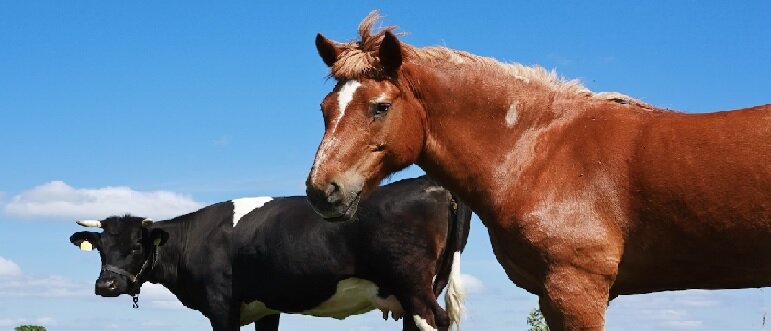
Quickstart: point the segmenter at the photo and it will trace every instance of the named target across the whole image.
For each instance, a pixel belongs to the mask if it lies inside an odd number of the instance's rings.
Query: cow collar
[[[133,303],[132,308],[138,308],[138,297],[142,283],[141,278],[146,271],[153,269],[158,259],[158,246],[153,245],[153,249],[144,262],[137,274],[135,275],[117,266],[106,264],[102,267],[102,270],[107,271],[121,275],[126,276],[129,280],[131,284],[129,289],[128,294],[132,296]]]

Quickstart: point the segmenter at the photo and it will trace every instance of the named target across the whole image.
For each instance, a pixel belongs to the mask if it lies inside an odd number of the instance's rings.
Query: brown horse
[[[616,93],[593,93],[575,81],[566,81],[542,68],[500,63],[492,59],[442,47],[417,48],[400,42],[389,27],[374,34],[369,32],[378,15],[374,11],[359,26],[360,41],[335,43],[318,34],[315,45],[338,84],[322,103],[326,130],[306,185],[310,200],[318,213],[328,218],[352,214],[360,198],[386,176],[414,163],[467,202],[488,228],[495,255],[514,284],[540,296],[540,306],[552,330],[602,329],[608,301],[619,295],[694,288],[711,289],[771,286],[771,105],[707,114],[685,114],[658,109]]]

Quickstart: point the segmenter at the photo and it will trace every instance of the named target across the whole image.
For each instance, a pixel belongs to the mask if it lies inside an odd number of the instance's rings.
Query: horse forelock
[[[345,43],[340,43],[337,45],[340,51],[337,59],[331,68],[331,76],[339,80],[344,80],[368,78],[372,78],[377,79],[386,77],[380,62],[377,53],[384,37],[385,33],[396,29],[396,26],[390,26],[382,27],[373,32],[373,26],[382,19],[377,10],[373,10],[360,23],[358,29],[359,40],[356,40]]]
[[[597,93],[593,92],[586,87],[577,79],[566,79],[557,74],[556,70],[548,70],[538,65],[528,66],[515,62],[505,63],[491,57],[485,57],[462,51],[440,46],[423,47],[419,48],[402,42],[401,44],[404,61],[417,63],[426,62],[433,64],[438,64],[464,66],[476,66],[507,74],[526,83],[531,83],[546,87],[548,90],[562,94],[575,95],[633,105],[650,110],[657,110],[654,107],[634,98],[615,92],[607,92]],[[392,32],[398,27],[394,25],[382,27],[373,31],[373,27],[382,19],[377,10],[373,10],[359,23],[358,30],[359,40],[336,44],[340,51],[337,59],[331,68],[330,76],[338,80],[383,79],[389,77],[380,64],[378,52],[386,32]],[[396,33],[401,36],[407,33]]]

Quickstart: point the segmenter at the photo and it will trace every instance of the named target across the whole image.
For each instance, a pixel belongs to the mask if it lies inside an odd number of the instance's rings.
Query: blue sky
[[[314,2],[287,4],[248,1],[202,2],[0,1],[0,248],[0,330],[24,323],[44,324],[51,330],[168,330],[207,330],[209,322],[196,312],[183,309],[159,287],[144,288],[139,311],[131,310],[129,297],[107,299],[94,296],[92,287],[100,266],[97,254],[80,252],[67,241],[70,233],[80,230],[71,220],[127,212],[163,219],[214,202],[245,196],[300,194],[323,128],[318,104],[334,84],[325,78],[326,68],[316,54],[312,39],[318,31],[341,42],[355,38],[355,26],[371,9],[380,8],[387,24],[395,24],[410,34],[401,40],[417,46],[442,45],[500,59],[555,68],[562,76],[580,79],[594,91],[619,91],[655,105],[694,113],[740,108],[770,102],[771,3],[767,1],[623,1],[561,2],[552,1]],[[761,320],[771,305],[768,289],[725,291],[689,291],[625,297],[613,301],[607,317],[609,330],[762,330]],[[524,330],[526,313],[536,305],[536,298],[511,284],[492,255],[485,229],[476,218],[462,268],[470,285],[466,330]],[[340,321],[285,315],[282,330],[375,330],[398,329],[399,323],[381,321],[377,312]],[[394,178],[417,176],[421,170],[412,168]]]

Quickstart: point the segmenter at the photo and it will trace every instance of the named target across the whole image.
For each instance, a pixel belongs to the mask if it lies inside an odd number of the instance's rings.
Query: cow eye
[[[391,107],[391,103],[376,103],[374,107],[374,108],[373,112],[375,116],[380,116],[384,115],[387,111],[389,111]]]

